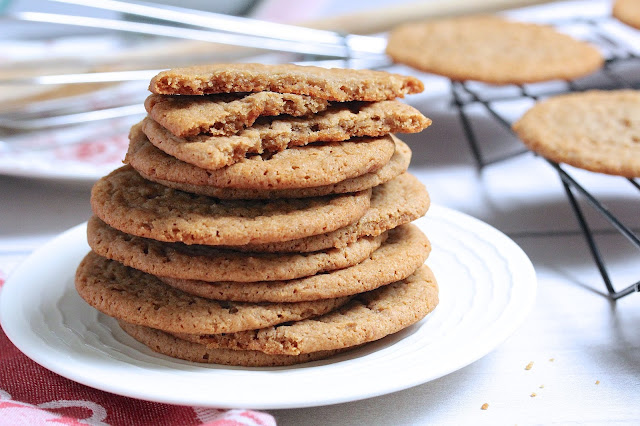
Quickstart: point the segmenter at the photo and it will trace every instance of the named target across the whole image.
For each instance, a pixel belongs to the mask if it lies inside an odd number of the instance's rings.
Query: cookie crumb
[[[482,410],[487,410],[489,406],[489,404],[488,403],[484,403],[481,407]]]
[[[596,385],[599,385],[600,383],[599,379],[598,381],[597,379],[595,382]]]
[[[545,388],[544,387],[544,384],[543,384],[538,387],[541,389]]]
[[[535,397],[538,395],[535,393],[531,393],[530,397]]]
[[[554,362],[555,359],[554,358],[550,358],[549,361],[550,362]]]
[[[533,366],[533,361],[530,362],[526,365],[525,370],[531,370],[531,369]]]

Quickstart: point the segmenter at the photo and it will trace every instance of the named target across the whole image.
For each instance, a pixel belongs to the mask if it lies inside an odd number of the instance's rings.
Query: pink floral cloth
[[[109,393],[85,386],[62,377],[40,366],[21,353],[9,340],[0,328],[0,425],[23,425],[27,426],[61,424],[66,425],[124,425],[128,426],[145,425],[164,425],[251,426],[273,426],[277,423],[272,416],[266,413],[248,410],[223,410],[170,405],[139,400]],[[0,269],[0,290],[5,278],[3,273]]]

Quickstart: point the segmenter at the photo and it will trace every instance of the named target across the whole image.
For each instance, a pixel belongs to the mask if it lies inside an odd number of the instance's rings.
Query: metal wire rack
[[[450,87],[453,106],[457,109],[462,127],[477,167],[480,171],[485,167],[528,152],[510,128],[515,118],[504,112],[509,109],[503,107],[517,101],[528,101],[532,104],[538,99],[562,93],[581,91],[592,89],[640,89],[640,57],[631,45],[610,29],[618,23],[611,17],[598,17],[596,18],[578,18],[550,23],[561,30],[571,28],[587,35],[586,38],[601,49],[606,59],[604,66],[595,76],[574,81],[555,82],[555,84],[536,84],[501,87],[490,86],[468,81],[452,81]],[[615,300],[636,292],[640,292],[640,280],[618,291],[614,286],[604,258],[595,240],[593,229],[589,224],[578,201],[578,196],[582,198],[636,248],[640,251],[640,237],[624,224],[599,200],[593,195],[563,166],[550,160],[546,160],[558,174],[571,207],[611,299]],[[489,145],[477,136],[469,109],[480,106],[498,126],[502,127],[512,134],[508,147],[500,148],[500,152],[491,156],[488,152]],[[619,178],[625,180],[640,192],[640,184],[637,179]]]

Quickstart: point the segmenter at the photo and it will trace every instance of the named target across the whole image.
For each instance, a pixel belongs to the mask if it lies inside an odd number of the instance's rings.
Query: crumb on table
[[[541,389],[545,388],[544,387],[544,384],[543,384],[538,387]]]
[[[481,407],[482,410],[487,410],[489,406],[489,404],[488,403],[484,403]]]
[[[533,366],[534,362],[532,361],[530,362],[526,365],[525,370],[531,370],[531,369]]]
[[[535,393],[531,393],[530,397],[535,397],[538,395]]]
[[[549,361],[550,362],[554,362],[555,359],[554,358],[550,358]]]
[[[599,385],[600,383],[599,379],[598,381],[597,379],[595,382],[596,385]]]

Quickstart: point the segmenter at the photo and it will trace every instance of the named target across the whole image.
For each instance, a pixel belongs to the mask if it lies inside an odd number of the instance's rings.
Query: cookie
[[[395,137],[389,135],[377,138],[367,138],[331,143],[322,143],[289,149],[266,156],[253,156],[241,160],[233,165],[215,170],[207,170],[179,160],[163,152],[150,143],[138,124],[134,125],[130,133],[130,143],[125,162],[132,165],[144,177],[160,183],[171,182],[168,186],[205,195],[216,196],[228,194],[232,195],[219,198],[244,198],[234,195],[233,189],[240,194],[239,189],[261,190],[259,191],[244,191],[250,194],[268,190],[282,190],[324,186],[377,171],[390,161],[395,151]],[[244,199],[265,198],[278,198],[266,196],[253,196]],[[225,192],[224,187],[232,190]]]
[[[349,349],[329,351],[322,351],[295,356],[287,355],[271,355],[256,351],[241,351],[226,349],[210,349],[203,345],[176,338],[175,336],[159,330],[151,328],[118,321],[122,330],[141,343],[147,346],[154,351],[168,356],[193,362],[249,367],[267,367],[286,366],[324,359]]]
[[[150,117],[176,136],[183,137],[205,134],[217,136],[232,135],[247,127],[251,126],[259,116],[275,116],[285,114],[292,116],[306,116],[325,110],[329,105],[328,101],[303,95],[285,94],[270,92],[262,92],[246,94],[230,94],[199,96],[171,96],[152,94],[145,101],[144,105]]]
[[[385,141],[387,137],[378,138],[374,141],[353,140],[349,141],[309,145],[305,147],[291,148],[275,154],[269,158],[253,157],[241,161],[233,165],[213,171],[202,169],[171,157],[148,142],[143,134],[144,140],[131,140],[125,160],[144,178],[172,188],[187,192],[224,199],[256,199],[301,198],[362,191],[382,184],[398,176],[406,171],[411,159],[411,150],[406,144],[393,135],[388,135],[395,142],[395,150],[390,160],[380,168],[352,178],[339,180],[359,165],[361,161],[371,161],[376,163],[384,160],[383,149],[376,150],[377,155],[370,157],[366,155],[369,148],[374,148],[377,144]],[[266,184],[268,188],[285,188],[283,189],[263,189],[240,188],[236,186],[261,186]],[[335,180],[335,183],[306,187],[321,182],[330,182]],[[334,160],[338,160],[336,165],[327,166],[327,163],[334,164]],[[218,186],[214,184],[225,185],[230,184],[234,187]],[[330,155],[338,150],[340,156]],[[350,146],[364,149],[349,149]],[[288,166],[295,163],[295,169]],[[346,146],[344,154],[340,151]]]
[[[132,168],[124,166],[97,181],[92,190],[91,197],[92,209],[97,216],[112,227],[129,234],[160,241],[210,245],[242,245],[250,243],[265,243],[291,240],[335,230],[353,223],[362,217],[369,207],[371,190],[362,191],[357,193],[298,199],[282,199],[266,201],[222,200],[188,193],[172,189],[144,179]]]
[[[221,250],[211,246],[192,245],[188,246],[181,243],[165,243],[126,234],[108,226],[95,216],[89,220],[87,229],[88,241],[93,251],[99,255],[150,274],[192,280],[242,282],[288,280],[349,267],[359,263],[370,256],[383,242],[386,235],[362,238],[343,248],[302,254],[291,254],[243,253],[227,250]]]
[[[445,76],[453,80],[475,80],[495,84],[518,84],[560,79],[573,79],[587,75],[599,69],[603,64],[603,57],[595,47],[560,33],[550,27],[528,23],[511,22],[495,16],[467,16],[410,23],[401,26],[391,31],[386,52],[396,62],[406,64],[420,70]]]
[[[438,305],[438,289],[436,280],[429,268],[424,266],[409,278],[374,291],[360,295],[338,310],[312,320],[303,320],[292,324],[224,335],[207,335],[171,334],[155,329],[118,321],[124,331],[153,350],[172,357],[195,362],[255,367],[292,365],[325,358],[379,339],[399,331],[421,320]],[[324,347],[333,347],[338,349],[317,350]]]
[[[166,285],[153,276],[101,257],[91,251],[80,264],[76,272],[75,284],[79,295],[89,304],[106,315],[132,323],[175,333],[215,334],[259,328],[291,321],[295,321],[324,314],[346,303],[349,298],[327,299],[317,301],[283,304],[253,304],[215,301],[191,295]]]
[[[320,351],[342,349],[374,341],[399,331],[419,321],[432,311],[438,305],[438,286],[432,271],[424,264],[416,272],[406,279],[354,297],[347,304],[323,316],[261,329],[228,334],[204,335],[205,336],[178,334],[176,337],[213,348],[262,351],[268,354],[297,355]]]
[[[567,164],[595,172],[624,176],[629,178],[640,177],[640,91],[634,90],[596,91],[561,95],[539,102],[514,124],[513,128],[528,148],[553,161]]]
[[[613,16],[622,22],[630,26],[640,29],[640,3],[636,0],[616,0],[614,4],[612,12]]]
[[[398,101],[385,101],[372,103],[352,103],[348,105],[333,105],[326,110],[310,117],[278,117],[271,119],[259,119],[252,127],[244,129],[232,136],[217,136],[199,135],[187,138],[177,137],[147,116],[142,122],[142,129],[151,143],[166,153],[183,161],[205,169],[214,170],[231,165],[251,155],[261,154],[265,152],[274,153],[292,147],[305,145],[315,142],[336,142],[364,136],[376,137],[398,132],[409,133],[419,132],[430,125],[431,121],[414,108]]]
[[[307,188],[269,189],[265,190],[259,189],[229,188],[200,184],[217,174],[217,172],[235,174],[232,170],[243,161],[222,169],[207,171],[171,157],[147,142],[139,150],[132,153],[132,144],[129,145],[128,161],[144,178],[166,186],[188,192],[229,200],[266,200],[276,198],[294,198],[317,197],[324,195],[363,191],[385,183],[407,171],[411,157],[411,150],[404,142],[390,134],[395,143],[395,151],[389,162],[377,170],[350,179],[346,179],[329,185],[314,186]],[[295,186],[302,182],[315,181],[320,178],[331,179],[332,173],[320,173],[331,169],[320,167],[317,173],[305,173],[305,180],[299,181],[284,179],[272,181],[279,186],[288,182]],[[306,171],[314,162],[301,163],[302,168],[286,169],[280,176],[286,177],[295,176],[301,171]],[[308,150],[312,145],[302,148],[292,148],[282,152],[290,154],[299,150]],[[179,182],[158,178],[164,173]],[[331,145],[342,145],[356,142],[348,141],[346,142],[332,142]],[[159,159],[158,167],[154,167],[152,159]],[[265,162],[258,162],[255,166],[260,166]],[[261,182],[248,179],[247,182]],[[272,176],[273,172],[266,174]],[[336,176],[340,170],[336,170]],[[351,167],[352,163],[346,166]]]
[[[361,218],[353,224],[331,232],[300,239],[266,244],[253,243],[234,247],[235,250],[258,252],[305,252],[323,250],[330,247],[342,247],[364,236],[374,236],[422,217],[428,210],[430,203],[429,195],[425,187],[419,180],[409,173],[404,173],[380,186],[372,188],[371,206]]]
[[[288,281],[275,281],[248,283],[226,282],[209,282],[160,277],[161,281],[188,293],[210,299],[250,302],[296,302],[341,297],[372,290],[407,277],[423,264],[430,252],[431,246],[425,235],[414,225],[408,224],[389,231],[389,236],[385,243],[368,258],[362,262],[350,267],[326,273]]]
[[[328,69],[310,66],[302,66],[290,64],[269,65],[253,63],[203,65],[173,69],[160,73],[151,80],[149,90],[153,93],[175,95],[199,95],[219,93],[271,91],[281,93],[290,93],[311,96],[332,101],[372,101],[389,100],[409,94],[422,92],[425,88],[418,78],[379,71],[344,69]]]

